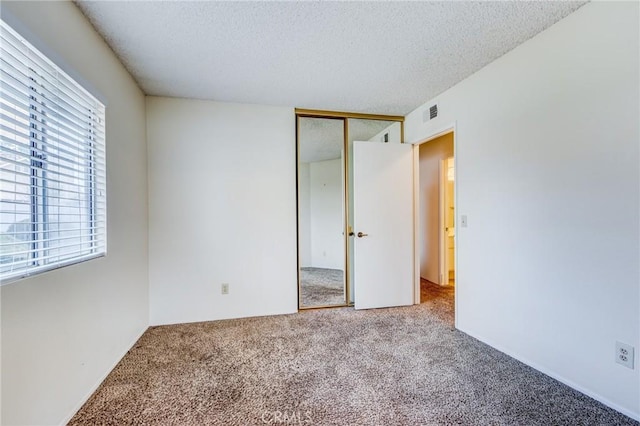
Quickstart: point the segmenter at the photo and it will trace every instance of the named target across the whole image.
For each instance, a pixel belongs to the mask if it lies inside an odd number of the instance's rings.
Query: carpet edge
[[[60,426],[66,426],[79,411],[105,380],[118,364],[134,346],[149,328],[147,325],[140,333],[139,332],[130,344],[125,347],[125,349],[117,359],[98,380],[87,392],[83,398],[76,405],[67,416],[64,417],[60,423]]]
[[[460,331],[477,340],[536,370],[547,376],[552,378],[589,397],[623,414],[632,419],[640,422],[640,412],[635,412],[619,405],[596,393],[544,367],[513,351],[505,349],[503,346],[496,344],[491,340],[460,327],[455,327]]]

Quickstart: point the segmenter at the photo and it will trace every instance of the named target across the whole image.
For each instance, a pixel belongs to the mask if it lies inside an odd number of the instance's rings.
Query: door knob
[[[368,236],[368,234],[362,232],[358,232],[357,235],[358,238],[362,238],[363,237]]]

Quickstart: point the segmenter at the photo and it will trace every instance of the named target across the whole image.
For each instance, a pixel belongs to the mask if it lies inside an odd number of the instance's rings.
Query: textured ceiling
[[[306,2],[86,1],[77,1],[78,6],[103,36],[147,94],[309,108],[404,115],[577,9],[583,2],[453,2]]]
[[[344,143],[343,120],[301,117],[299,123],[299,153],[300,161],[306,163],[335,159],[340,158]],[[348,119],[349,133],[349,138],[353,141],[367,141],[395,122],[387,121],[355,119]]]
[[[343,129],[343,120],[311,118],[300,118],[299,125],[299,158],[300,162],[305,163],[335,159],[340,158],[344,142]]]

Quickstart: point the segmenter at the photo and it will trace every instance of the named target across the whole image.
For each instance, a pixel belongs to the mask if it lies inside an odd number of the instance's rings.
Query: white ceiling
[[[299,142],[299,161],[303,163],[309,163],[319,161],[330,160],[340,158],[344,142],[343,129],[343,121],[339,120],[312,118],[300,118],[298,134]]]
[[[125,64],[146,94],[319,109],[404,115],[577,9],[583,2],[519,2],[323,2],[109,1],[77,1],[78,6]]]
[[[299,156],[300,162],[307,163],[336,159],[341,158],[341,154],[344,144],[343,120],[316,118],[301,117],[299,123]],[[349,139],[352,141],[367,141],[380,132],[394,123],[390,121],[355,119],[348,119],[349,133]]]

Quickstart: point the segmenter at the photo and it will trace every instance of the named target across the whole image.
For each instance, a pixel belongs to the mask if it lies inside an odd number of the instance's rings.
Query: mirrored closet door
[[[402,117],[306,110],[296,110],[297,127],[298,179],[298,271],[299,309],[354,305],[355,300],[354,271],[353,207],[353,141],[399,144],[403,139]]]
[[[345,120],[340,118],[322,118],[298,117],[298,230],[299,252],[299,307],[303,309],[346,305],[346,249],[345,226],[346,217],[345,202]]]
[[[401,143],[401,139],[402,123],[394,121],[374,119],[348,118],[347,122],[348,136],[347,141],[348,163],[347,167],[348,173],[348,205],[353,207],[353,198],[354,194],[353,185],[353,145],[354,141],[363,141],[377,143]],[[348,294],[349,300],[348,304],[353,304],[355,301],[354,274],[354,268],[347,268],[349,276],[347,280],[348,286]],[[353,239],[348,240],[348,259],[354,259],[354,248]],[[354,208],[348,208],[348,224],[353,226],[354,220]]]

